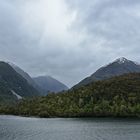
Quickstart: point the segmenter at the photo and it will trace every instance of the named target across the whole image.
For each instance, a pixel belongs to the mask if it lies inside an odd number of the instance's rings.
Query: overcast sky
[[[12,62],[20,67],[32,76],[49,75],[61,81],[70,87],[91,74],[101,66],[112,61],[117,58],[123,56],[129,59],[140,62],[140,0],[0,0],[0,59],[6,61]]]

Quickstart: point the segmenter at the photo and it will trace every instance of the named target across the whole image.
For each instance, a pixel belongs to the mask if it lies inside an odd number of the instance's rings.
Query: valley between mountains
[[[52,117],[115,117],[140,117],[140,65],[135,62],[122,57],[100,68],[90,76],[84,79],[69,90],[66,85],[59,81],[49,76],[30,77],[30,75],[26,72],[14,64],[5,62],[0,62],[0,114],[9,114],[27,116]]]

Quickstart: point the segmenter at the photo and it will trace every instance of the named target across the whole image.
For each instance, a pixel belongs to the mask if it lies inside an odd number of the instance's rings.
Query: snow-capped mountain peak
[[[96,81],[108,79],[112,77],[121,75],[131,73],[140,73],[140,66],[139,64],[135,62],[130,60],[123,57],[119,58],[112,62],[108,64],[107,65],[100,68],[90,76],[86,78],[79,83],[75,86],[73,87],[75,88],[85,85],[87,85],[88,84]]]
[[[113,62],[116,62],[120,64],[122,64],[126,62],[129,62],[129,60],[123,57],[119,58]]]

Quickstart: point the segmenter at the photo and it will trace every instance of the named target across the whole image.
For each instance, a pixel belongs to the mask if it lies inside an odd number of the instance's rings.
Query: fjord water
[[[88,118],[58,118],[46,119],[34,118],[30,118],[11,116],[0,116],[0,140],[140,140],[140,120],[132,119],[122,119],[100,118],[92,118],[94,119]]]

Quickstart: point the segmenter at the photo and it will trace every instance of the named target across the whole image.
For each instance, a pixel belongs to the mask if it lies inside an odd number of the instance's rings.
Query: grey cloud
[[[101,0],[86,0],[88,1],[80,0],[71,1],[65,0],[42,0],[38,1],[30,0],[16,0],[12,1],[8,0],[0,0],[0,59],[13,62],[18,65],[33,76],[42,75],[51,75],[70,86],[75,84],[87,76],[91,74],[99,67],[121,56],[127,57],[130,59],[140,61],[140,55],[139,57],[140,47],[139,49],[140,41],[139,42],[140,33],[139,29],[140,23],[140,4],[139,0]]]

